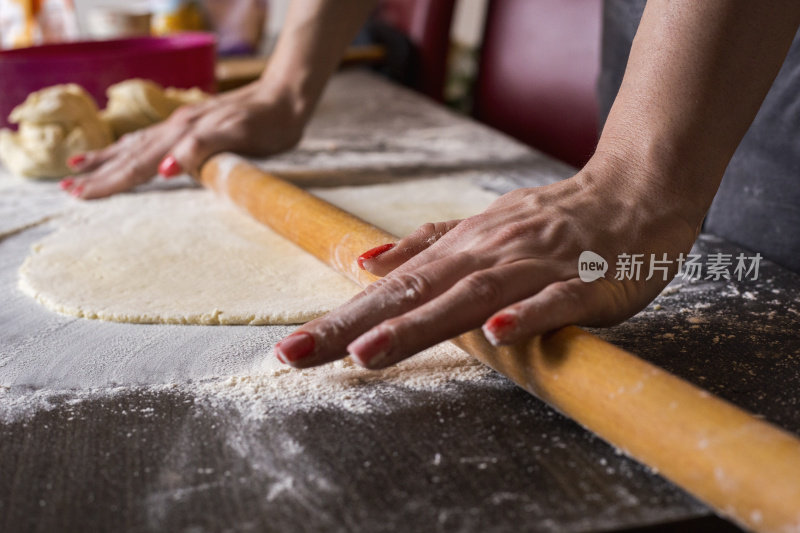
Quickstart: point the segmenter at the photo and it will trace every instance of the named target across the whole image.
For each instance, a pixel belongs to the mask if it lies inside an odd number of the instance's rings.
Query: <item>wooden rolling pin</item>
[[[748,413],[667,372],[576,327],[569,327],[512,347],[496,348],[490,345],[478,329],[462,335],[452,342],[616,447],[655,470],[729,518],[750,529],[763,532],[800,532],[800,441],[795,436]],[[356,266],[356,258],[366,250],[397,238],[324,201],[229,154],[219,154],[206,163],[201,172],[200,182],[242,207],[254,217],[363,286],[377,279]]]

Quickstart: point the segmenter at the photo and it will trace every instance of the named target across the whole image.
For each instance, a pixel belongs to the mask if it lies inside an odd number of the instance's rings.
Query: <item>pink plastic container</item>
[[[207,92],[216,92],[214,35],[207,33],[185,33],[167,37],[147,37],[102,41],[89,41],[47,45],[12,50],[0,51],[0,126],[7,126],[8,113],[32,92],[48,86],[64,83],[77,83],[86,89],[102,108],[106,102],[105,90],[111,85],[130,78],[150,79],[166,87],[188,88],[198,87]]]

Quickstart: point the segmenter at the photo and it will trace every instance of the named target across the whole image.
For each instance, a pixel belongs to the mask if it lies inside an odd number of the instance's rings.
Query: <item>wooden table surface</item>
[[[16,289],[16,271],[31,244],[53,229],[42,223],[0,239],[0,428],[0,531],[539,531],[570,532],[631,530],[659,524],[676,531],[735,530],[677,487],[628,458],[495,373],[478,381],[453,384],[439,393],[386,384],[370,386],[371,409],[362,413],[328,404],[280,406],[253,417],[223,402],[210,402],[170,383],[211,380],[253,369],[289,327],[153,326],[106,323],[65,317],[46,311]],[[651,306],[624,324],[597,334],[791,431],[800,433],[800,339],[796,333],[800,306],[800,278],[774,265],[762,262],[760,279],[748,282],[675,280]],[[523,185],[542,185],[569,175],[570,169],[424,99],[366,74],[349,72],[336,77],[298,150],[259,164],[306,184],[382,181],[401,178],[463,175],[499,192]],[[70,208],[49,183],[0,190],[0,214],[8,220],[32,222]],[[697,252],[738,252],[734,246],[704,234],[696,246]],[[168,371],[158,365],[166,355],[173,359]],[[36,196],[34,211],[19,212]]]

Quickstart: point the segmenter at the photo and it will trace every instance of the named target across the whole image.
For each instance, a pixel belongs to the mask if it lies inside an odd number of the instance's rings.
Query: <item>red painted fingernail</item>
[[[67,164],[70,168],[74,168],[78,166],[85,161],[87,155],[83,154],[79,154],[71,157],[67,160]]]
[[[75,180],[71,178],[67,178],[60,181],[59,185],[62,190],[66,190],[72,186]]]
[[[363,335],[357,339],[348,346],[348,352],[360,362],[363,367],[370,368],[377,368],[389,353],[392,347],[391,337],[385,329],[375,329]]]
[[[485,335],[492,345],[496,346],[500,345],[503,337],[516,327],[517,323],[517,316],[507,313],[501,313],[496,315],[486,322],[482,328]]]
[[[175,157],[170,155],[164,158],[161,162],[158,168],[159,174],[166,178],[174,177],[182,173],[182,169]]]
[[[84,185],[80,184],[73,189],[68,193],[75,197],[80,197],[80,196],[84,189]]]
[[[374,258],[380,255],[393,248],[396,245],[393,243],[388,243],[371,249],[365,252],[358,257],[357,262],[360,269],[365,269],[363,262]]]
[[[315,344],[314,338],[308,333],[304,332],[297,332],[288,336],[280,342],[276,344],[275,349],[276,356],[283,362],[288,363],[300,361],[310,355],[314,348]]]

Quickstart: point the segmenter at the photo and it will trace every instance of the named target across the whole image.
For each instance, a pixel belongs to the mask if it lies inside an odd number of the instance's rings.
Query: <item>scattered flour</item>
[[[259,419],[276,406],[284,408],[288,405],[305,411],[320,405],[334,405],[355,412],[368,412],[381,398],[385,386],[394,386],[417,390],[444,391],[450,383],[478,380],[490,373],[490,369],[449,343],[441,343],[399,364],[380,371],[370,371],[358,366],[348,358],[324,366],[303,370],[295,370],[270,358],[264,362],[262,371],[220,379],[210,380],[194,385],[193,392],[204,402],[234,404],[240,408],[245,416]]]
[[[390,368],[379,371],[370,371],[357,366],[348,358],[323,366],[304,370],[297,370],[282,364],[271,356],[266,357],[259,369],[237,375],[193,381],[161,384],[96,387],[55,390],[0,386],[0,422],[7,423],[30,417],[39,411],[74,406],[86,401],[112,398],[116,396],[135,393],[151,394],[170,393],[184,394],[193,401],[214,408],[231,408],[241,413],[244,418],[260,420],[276,409],[312,410],[318,407],[333,406],[353,412],[368,412],[391,396],[391,389],[425,390],[444,394],[450,385],[457,382],[478,381],[493,371],[450,343],[442,343]]]

